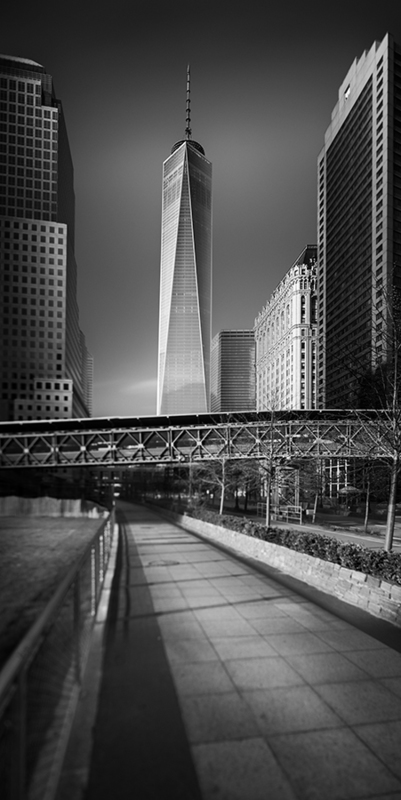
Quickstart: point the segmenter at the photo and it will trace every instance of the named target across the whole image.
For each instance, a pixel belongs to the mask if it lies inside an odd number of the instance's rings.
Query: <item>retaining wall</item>
[[[252,557],[280,570],[344,601],[357,606],[376,616],[391,622],[401,627],[401,586],[393,584],[379,578],[362,573],[316,557],[301,553],[273,543],[265,542],[259,539],[184,515],[176,514],[159,508],[157,512],[170,519],[183,528],[215,542],[232,548],[244,555]]]

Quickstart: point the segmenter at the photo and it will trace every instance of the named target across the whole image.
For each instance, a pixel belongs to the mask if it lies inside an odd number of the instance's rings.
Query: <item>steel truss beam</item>
[[[292,412],[204,415],[174,419],[174,417],[95,419],[38,422],[0,423],[0,468],[55,467],[87,466],[92,467],[119,467],[149,464],[186,463],[220,459],[267,459],[275,462],[292,461],[303,459],[388,458],[392,456],[391,438],[388,420],[378,412],[341,412],[337,411]]]

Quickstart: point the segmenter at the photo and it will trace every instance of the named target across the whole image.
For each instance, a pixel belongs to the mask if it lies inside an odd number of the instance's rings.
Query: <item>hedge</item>
[[[350,569],[378,577],[391,583],[401,585],[401,553],[388,552],[383,550],[374,550],[355,544],[342,542],[332,537],[308,531],[300,531],[269,527],[242,517],[230,515],[220,515],[208,509],[197,507],[187,509],[185,513],[197,519],[227,528],[241,533],[328,561],[339,564]]]

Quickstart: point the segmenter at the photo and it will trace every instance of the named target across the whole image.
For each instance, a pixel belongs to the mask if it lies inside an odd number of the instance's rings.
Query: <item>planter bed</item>
[[[384,580],[321,558],[293,550],[277,544],[195,518],[186,514],[180,514],[158,507],[157,512],[174,522],[184,529],[197,534],[209,540],[232,548],[244,555],[249,556],[280,570],[340,599],[357,606],[376,616],[401,626],[401,585]]]

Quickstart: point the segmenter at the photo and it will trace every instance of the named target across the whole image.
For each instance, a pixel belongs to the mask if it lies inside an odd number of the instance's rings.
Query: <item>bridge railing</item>
[[[111,547],[114,524],[113,511],[99,529],[79,559],[68,572],[44,610],[29,630],[0,672],[0,783],[2,800],[51,800],[56,788],[72,718],[80,690],[82,676],[89,650],[91,635]]]
[[[270,510],[271,520],[291,522],[290,521],[302,524],[302,506],[296,505],[282,505],[278,506],[272,505]],[[257,503],[257,516],[265,518],[266,514],[266,501],[261,501]]]

